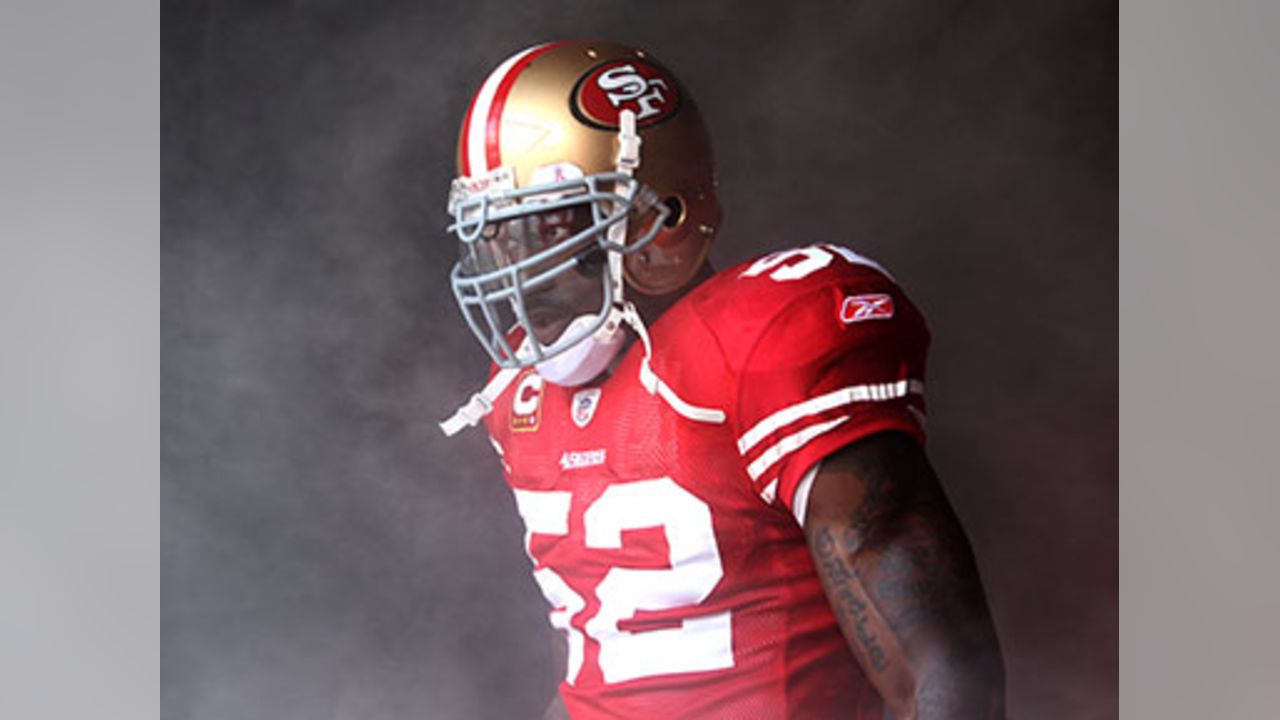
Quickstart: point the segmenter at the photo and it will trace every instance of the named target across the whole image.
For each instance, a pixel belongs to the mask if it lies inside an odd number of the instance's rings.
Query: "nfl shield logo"
[[[572,399],[572,418],[576,426],[583,429],[588,425],[594,416],[601,393],[601,388],[590,388],[576,392]]]

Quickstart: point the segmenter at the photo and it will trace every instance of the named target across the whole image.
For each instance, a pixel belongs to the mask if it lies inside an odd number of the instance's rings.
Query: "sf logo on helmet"
[[[602,73],[597,80],[599,87],[605,91],[606,96],[615,108],[620,108],[623,102],[633,100],[638,104],[637,120],[642,120],[658,113],[665,98],[663,90],[667,88],[667,82],[660,78],[646,79],[637,73],[633,65],[628,64],[611,68]]]
[[[617,129],[620,110],[629,109],[635,112],[638,126],[642,127],[655,124],[672,115],[679,105],[679,95],[675,84],[662,68],[641,60],[612,60],[596,67],[580,78],[573,91],[572,109],[579,120],[601,129]]]

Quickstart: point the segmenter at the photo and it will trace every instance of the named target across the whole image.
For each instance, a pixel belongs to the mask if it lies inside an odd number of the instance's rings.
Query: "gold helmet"
[[[467,109],[458,141],[458,177],[450,188],[449,209],[464,252],[451,277],[455,293],[474,332],[498,362],[507,367],[529,365],[559,353],[608,324],[609,312],[622,301],[622,286],[647,295],[669,294],[685,286],[703,265],[720,220],[712,153],[706,130],[695,104],[672,74],[644,51],[609,42],[567,40],[530,47],[508,58],[487,77]],[[535,334],[525,301],[533,290],[555,284],[555,277],[572,269],[583,270],[600,269],[603,297],[592,323],[580,322],[575,335],[536,343],[523,356],[508,344],[511,327],[524,327],[526,340]]]

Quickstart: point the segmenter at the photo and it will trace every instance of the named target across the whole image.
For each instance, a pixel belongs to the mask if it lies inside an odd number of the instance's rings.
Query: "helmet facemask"
[[[642,250],[657,235],[670,211],[653,192],[625,173],[609,172],[517,189],[501,187],[502,182],[492,183],[486,191],[467,196],[464,181],[456,182],[450,205],[455,221],[449,228],[461,240],[461,258],[451,273],[452,288],[469,326],[496,363],[504,369],[537,365],[544,375],[556,375],[554,360],[592,338],[601,343],[620,343],[621,331],[617,315],[622,303],[622,257]],[[577,384],[591,378],[573,377],[566,384]]]

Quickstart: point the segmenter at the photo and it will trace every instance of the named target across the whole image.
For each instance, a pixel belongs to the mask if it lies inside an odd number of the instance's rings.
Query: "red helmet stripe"
[[[507,72],[498,85],[493,97],[489,110],[485,128],[485,146],[487,170],[494,170],[502,165],[500,138],[501,119],[507,97],[517,78],[539,55],[564,43],[562,42],[553,42],[533,48],[520,56]]]
[[[464,119],[459,139],[459,153],[461,162],[460,173],[462,177],[470,177],[471,175],[469,144],[469,138],[471,130],[471,125],[473,113],[480,94],[478,91],[469,104]]]

